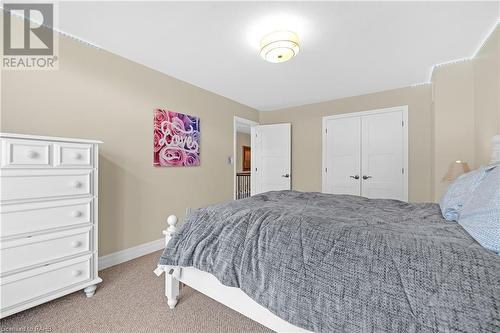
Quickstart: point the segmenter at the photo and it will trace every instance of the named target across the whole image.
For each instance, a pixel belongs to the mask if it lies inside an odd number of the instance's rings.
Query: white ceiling
[[[428,82],[432,65],[473,55],[499,18],[500,2],[242,2],[62,2],[59,9],[60,30],[73,35],[114,53],[179,79],[260,110],[269,110],[306,104]],[[262,35],[279,29],[288,29],[298,33],[302,43],[301,51],[297,57],[288,62],[280,64],[267,63],[259,57],[258,43]]]

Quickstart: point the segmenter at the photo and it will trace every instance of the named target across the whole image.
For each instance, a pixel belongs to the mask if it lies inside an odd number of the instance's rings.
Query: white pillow
[[[469,201],[472,196],[472,194],[476,188],[481,182],[484,177],[486,168],[485,167],[481,167],[463,175],[458,178],[452,183],[450,185],[440,201],[440,206],[443,217],[447,220],[452,221],[458,221],[464,205]]]
[[[487,169],[484,179],[476,189],[472,198],[464,206],[458,222],[474,239],[484,247],[495,252],[500,253],[500,166],[493,166]]]

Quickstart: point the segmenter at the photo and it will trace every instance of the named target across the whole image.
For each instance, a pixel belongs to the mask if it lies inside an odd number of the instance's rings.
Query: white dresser
[[[0,172],[1,191],[0,204],[0,278],[1,318],[81,289],[90,297],[94,294],[97,283],[102,281],[98,276],[97,230],[98,222],[98,141],[1,133]]]

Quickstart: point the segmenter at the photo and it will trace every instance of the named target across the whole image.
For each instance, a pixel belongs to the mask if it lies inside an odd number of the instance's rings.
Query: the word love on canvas
[[[161,167],[196,166],[200,166],[200,133],[199,118],[192,116],[161,109],[154,109],[154,142],[153,165]]]

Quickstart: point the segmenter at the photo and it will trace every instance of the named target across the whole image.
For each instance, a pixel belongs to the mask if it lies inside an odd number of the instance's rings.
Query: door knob
[[[289,174],[285,174],[280,177],[288,178],[291,176]]]
[[[366,179],[372,178],[372,176],[368,176],[364,175],[362,178],[364,179],[362,180],[368,180]]]
[[[352,176],[351,174],[350,178],[356,179],[356,180],[360,178],[359,175]]]

